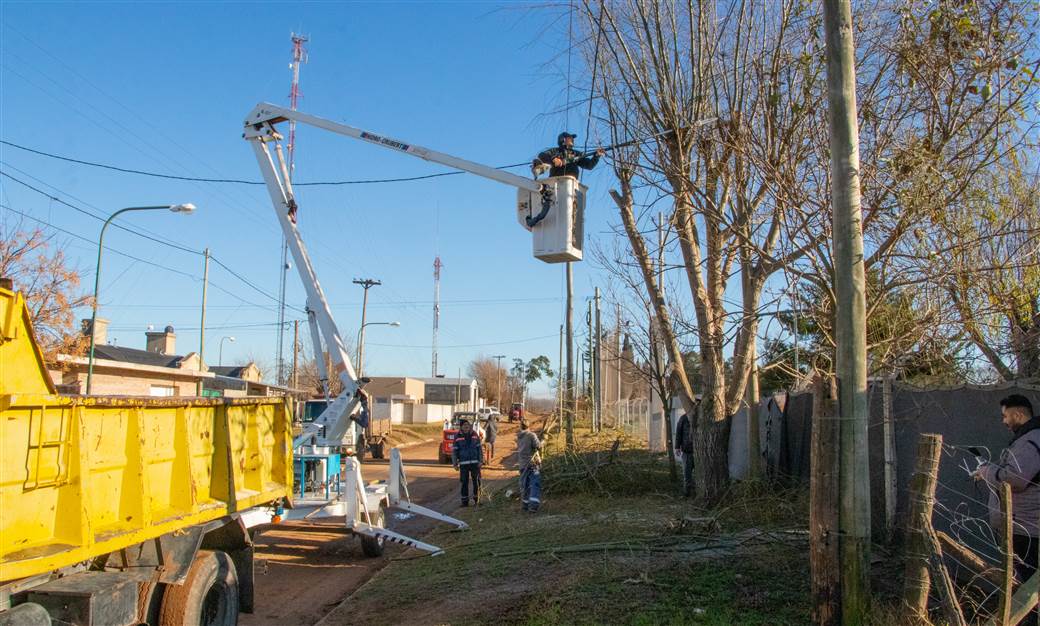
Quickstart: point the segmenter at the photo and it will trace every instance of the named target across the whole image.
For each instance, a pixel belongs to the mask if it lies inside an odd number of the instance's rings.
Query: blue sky
[[[258,101],[288,104],[292,30],[309,35],[309,61],[301,71],[302,110],[490,165],[518,164],[553,142],[568,120],[558,112],[567,98],[559,53],[566,45],[566,29],[557,9],[526,10],[520,5],[496,3],[4,3],[0,4],[0,138],[33,148],[80,159],[179,175],[260,180],[255,161],[241,134],[241,121]],[[532,259],[529,235],[515,222],[513,189],[468,175],[395,184],[299,189],[300,226],[343,335],[354,336],[360,319],[361,289],[350,280],[367,276],[384,282],[370,291],[369,321],[401,321],[401,328],[369,327],[365,371],[373,375],[430,375],[434,256],[443,259],[440,372],[453,376],[479,354],[529,358],[543,353],[556,362],[563,307],[563,267]],[[122,206],[191,202],[200,208],[190,217],[161,212],[131,214],[123,223],[190,249],[204,248],[269,295],[262,294],[218,266],[211,266],[206,360],[215,364],[220,337],[234,335],[237,341],[224,344],[224,364],[254,359],[274,364],[277,314],[269,294],[277,294],[281,237],[264,188],[154,179],[83,167],[0,146],[3,171],[103,218]],[[100,303],[117,345],[143,348],[146,326],[175,326],[179,353],[198,349],[202,258],[111,228],[105,244],[174,271],[106,252]],[[298,131],[295,178],[298,182],[414,176],[446,171],[438,166],[301,126]],[[5,178],[0,184],[0,221],[17,222],[19,211],[94,241],[101,222]],[[613,215],[606,192],[613,179],[604,166],[584,178],[590,189],[586,251],[592,238],[604,237]],[[60,233],[88,288],[92,284],[96,245]],[[585,263],[576,265],[576,323],[583,320],[584,298],[607,279]],[[287,302],[301,308],[304,297],[297,275],[290,273]],[[570,129],[584,134],[586,119],[572,112]]]

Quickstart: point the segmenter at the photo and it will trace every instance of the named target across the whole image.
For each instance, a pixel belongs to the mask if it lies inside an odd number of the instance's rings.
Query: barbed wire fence
[[[1032,611],[1037,612],[1037,573],[1027,581],[1015,580],[1015,570],[1022,563],[1012,547],[1012,535],[1028,535],[1030,530],[1014,519],[1011,509],[1011,489],[1006,483],[999,489],[982,480],[975,480],[973,490],[968,491],[940,478],[940,465],[945,470],[955,469],[955,476],[974,475],[982,463],[994,461],[996,457],[987,446],[953,445],[944,443],[941,435],[921,434],[917,463],[911,484],[907,538],[904,551],[906,572],[903,598],[905,607],[911,616],[927,618],[929,606],[938,604],[949,624],[1018,624]],[[987,516],[980,516],[979,511],[988,511]]]

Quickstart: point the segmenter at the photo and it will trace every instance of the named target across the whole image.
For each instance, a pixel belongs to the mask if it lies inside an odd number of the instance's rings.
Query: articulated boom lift
[[[277,129],[278,124],[291,120],[481,176],[517,188],[516,216],[520,224],[532,234],[534,257],[550,263],[582,260],[582,225],[586,188],[572,177],[552,177],[539,181],[304,113],[261,102],[245,120],[243,136],[252,146],[282,229],[307,295],[306,310],[317,364],[327,398],[329,373],[320,354],[329,353],[335,374],[343,384],[343,392],[293,440],[294,451],[302,455],[318,454],[332,446],[339,446],[346,435],[352,441],[357,441],[357,426],[349,418],[358,408],[360,389],[367,380],[358,378],[295,223],[297,204]],[[399,453],[392,450],[390,486],[365,486],[356,459],[347,458],[346,501],[326,505],[322,509],[329,515],[346,514],[348,524],[355,532],[381,543],[387,539],[436,552],[437,548],[382,528],[383,509],[390,506],[444,521],[465,529],[465,523],[410,502]],[[405,498],[401,500],[402,483]]]

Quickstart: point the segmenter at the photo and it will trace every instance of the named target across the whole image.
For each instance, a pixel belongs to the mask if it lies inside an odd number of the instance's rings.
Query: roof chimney
[[[109,324],[109,320],[100,318],[97,318],[94,335],[94,343],[97,345],[105,345],[107,338],[107,328]],[[83,319],[81,322],[81,326],[83,335],[89,338],[91,335],[91,319]]]
[[[146,351],[166,355],[175,355],[175,336],[173,325],[167,325],[163,332],[146,332]]]

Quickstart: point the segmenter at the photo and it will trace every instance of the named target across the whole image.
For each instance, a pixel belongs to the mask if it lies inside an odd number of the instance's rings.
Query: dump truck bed
[[[41,574],[257,506],[292,496],[292,413],[284,398],[154,398],[55,396],[20,295],[0,288],[0,582]]]

